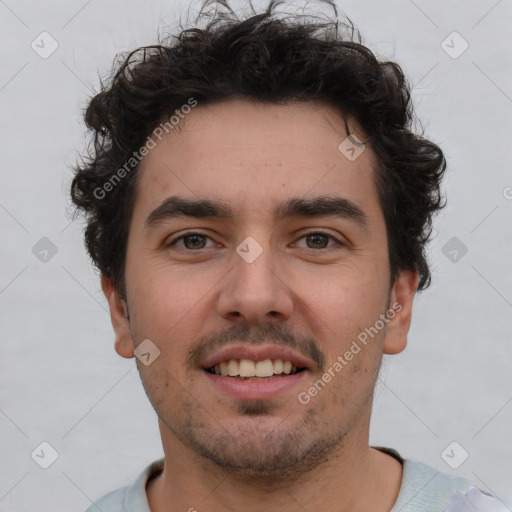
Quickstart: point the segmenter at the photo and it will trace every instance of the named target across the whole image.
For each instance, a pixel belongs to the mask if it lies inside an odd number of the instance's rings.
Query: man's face
[[[415,279],[398,279],[406,284],[391,291],[386,229],[374,181],[373,154],[369,146],[352,162],[337,147],[346,137],[342,116],[328,106],[310,103],[287,105],[254,104],[240,100],[197,107],[145,157],[142,163],[128,241],[125,275],[130,320],[113,316],[118,353],[131,358],[135,347],[148,338],[161,352],[149,366],[137,362],[145,390],[159,417],[164,446],[180,446],[223,467],[260,476],[305,470],[320,463],[342,445],[366,446],[373,391],[383,352],[394,353],[404,349]],[[212,216],[212,210],[202,208],[201,217],[150,214],[172,196],[188,201],[218,201],[235,213],[232,217]],[[318,204],[307,216],[303,208],[293,215],[274,216],[275,207],[293,199],[310,201],[319,198],[342,199],[342,209],[324,216]],[[377,323],[399,297],[403,310],[362,344],[360,334]],[[244,374],[252,369],[250,361],[267,377],[253,378],[217,375],[214,369]],[[114,316],[119,297],[104,278],[104,285]],[[328,372],[331,378],[314,392],[307,391]],[[286,375],[289,362],[302,371]],[[350,131],[364,139],[352,121]],[[344,354],[352,350],[350,361]]]

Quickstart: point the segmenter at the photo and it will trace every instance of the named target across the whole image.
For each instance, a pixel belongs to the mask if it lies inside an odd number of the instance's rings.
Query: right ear
[[[123,357],[128,358],[134,357],[134,353],[135,345],[131,336],[130,324],[127,305],[125,300],[121,298],[120,294],[113,284],[111,279],[107,275],[102,275],[101,280],[101,286],[109,304],[112,325],[115,333],[115,349],[117,353]]]

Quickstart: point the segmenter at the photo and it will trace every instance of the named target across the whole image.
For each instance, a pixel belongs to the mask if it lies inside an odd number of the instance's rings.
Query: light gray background
[[[80,117],[92,88],[98,85],[98,73],[108,71],[115,53],[154,43],[157,30],[174,23],[185,2],[100,0],[47,1],[0,0],[0,124],[1,158],[0,221],[2,237],[0,292],[2,351],[0,362],[0,511],[84,511],[94,498],[132,481],[147,464],[163,455],[155,415],[144,393],[133,361],[120,358],[113,349],[113,332],[99,280],[83,248],[82,222],[71,223],[66,213],[70,168],[83,145],[84,126]],[[406,457],[418,459],[445,472],[470,478],[482,488],[493,491],[512,507],[512,379],[511,364],[512,262],[510,142],[512,135],[511,31],[512,1],[358,1],[337,2],[359,27],[370,47],[380,55],[400,62],[414,87],[413,98],[426,135],[442,146],[449,163],[445,188],[449,203],[437,220],[430,252],[434,285],[417,297],[408,349],[399,355],[386,358],[377,392],[371,434],[371,444],[395,447]],[[449,468],[440,454],[454,440],[469,452],[469,458],[456,470]],[[31,41],[47,30],[60,46],[48,59],[43,59],[31,49]],[[31,458],[32,451],[45,440],[58,451],[58,459],[44,471]],[[455,30],[469,43],[469,48],[455,60],[444,51],[440,43]],[[443,254],[443,246],[454,236],[466,245],[469,251],[455,263]],[[57,248],[57,254],[42,263],[31,250],[42,237],[48,237]]]

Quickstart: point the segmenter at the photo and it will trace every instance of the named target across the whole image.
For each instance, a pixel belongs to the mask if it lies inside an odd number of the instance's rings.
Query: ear
[[[389,321],[387,325],[387,329],[385,341],[383,347],[384,354],[396,354],[401,352],[406,348],[407,342],[407,335],[410,327],[412,316],[412,307],[413,301],[419,282],[419,273],[415,271],[402,270],[394,284],[391,292],[390,309],[388,313]]]
[[[101,280],[102,289],[109,303],[112,324],[115,334],[115,349],[117,353],[123,357],[128,358],[134,357],[134,343],[131,334],[130,323],[128,317],[128,310],[125,300],[121,298],[119,292],[114,286],[111,279],[105,275],[102,275]]]

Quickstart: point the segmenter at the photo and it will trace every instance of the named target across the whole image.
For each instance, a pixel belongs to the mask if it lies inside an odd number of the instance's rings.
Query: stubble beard
[[[177,423],[160,417],[165,425],[179,440],[207,463],[212,463],[222,472],[238,478],[240,480],[267,486],[272,488],[287,483],[297,481],[302,476],[335,456],[342,445],[347,433],[346,429],[340,425],[335,431],[325,433],[325,424],[315,418],[316,414],[313,409],[307,409],[303,418],[292,425],[286,423],[286,418],[269,423],[272,405],[262,400],[241,401],[238,405],[239,417],[247,419],[243,424],[229,429],[220,425],[216,420],[207,415],[207,421],[201,420],[201,408],[192,402],[187,402],[184,410],[189,412]]]

